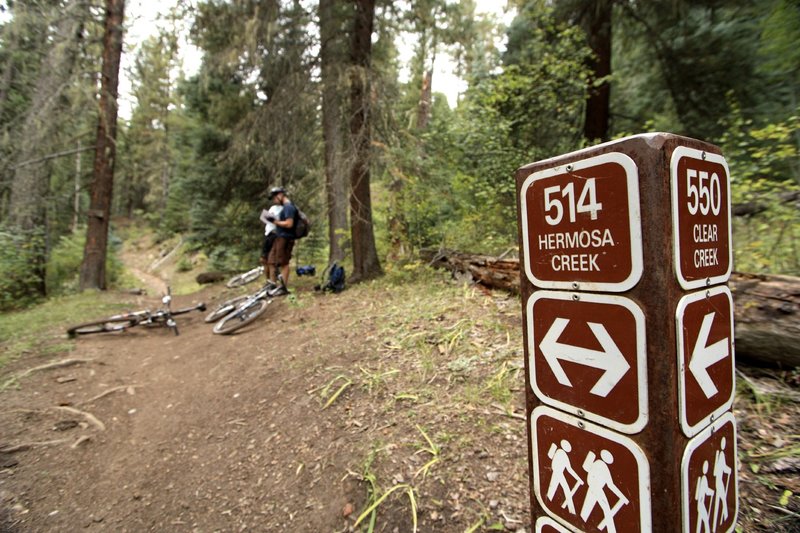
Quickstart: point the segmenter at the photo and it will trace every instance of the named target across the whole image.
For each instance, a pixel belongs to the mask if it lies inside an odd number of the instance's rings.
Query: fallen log
[[[215,283],[221,281],[223,281],[229,276],[224,273],[217,271],[213,271],[211,272],[205,272],[201,273],[196,276],[196,282],[201,285],[204,284]]]
[[[421,258],[431,266],[448,270],[454,274],[469,273],[474,281],[490,288],[499,289],[518,294],[520,291],[519,260],[515,258],[499,258],[491,256],[464,253],[451,250],[423,249],[420,253]]]
[[[788,367],[800,367],[800,278],[787,276],[734,273],[729,283],[734,299],[736,357]]]
[[[800,367],[800,277],[734,273],[728,283],[734,297],[735,319],[735,341],[737,358],[763,364],[788,368]],[[487,287],[520,294],[519,260],[514,258],[497,258],[492,256],[459,252],[451,250],[425,249],[420,252],[421,258],[431,266],[448,270],[455,274],[469,274],[473,281]]]

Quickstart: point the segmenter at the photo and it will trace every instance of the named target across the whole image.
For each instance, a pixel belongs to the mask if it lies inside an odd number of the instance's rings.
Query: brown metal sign
[[[553,291],[537,291],[529,299],[526,314],[530,360],[530,382],[536,396],[545,403],[625,433],[635,433],[641,430],[647,422],[647,385],[644,313],[633,301],[619,296]]]
[[[731,408],[733,402],[735,378],[734,352],[733,303],[731,292],[725,285],[689,294],[681,298],[677,306],[676,316],[677,344],[677,363],[680,370],[679,388],[680,420],[682,429],[687,436],[693,436],[712,421]]]
[[[570,531],[562,526],[554,520],[548,517],[539,517],[536,522],[535,527],[535,533],[571,533]]]
[[[723,417],[705,429],[687,444],[681,463],[683,531],[694,533],[727,533],[734,530],[738,511],[738,487],[736,457],[736,433],[735,420],[732,413],[726,413]]]
[[[732,258],[730,212],[730,183],[727,163],[722,156],[680,145],[673,151],[671,159],[672,204],[673,216],[675,267],[679,283],[685,289],[693,289],[728,281],[732,268]]]
[[[521,223],[525,273],[532,284],[540,288],[620,292],[630,289],[639,281],[642,271],[642,255],[638,179],[637,168],[632,159],[624,154],[612,152],[579,161],[534,172],[523,183],[521,191]]]
[[[629,438],[548,407],[540,406],[531,413],[534,490],[537,500],[550,516],[566,526],[588,532],[644,532],[651,530],[650,499],[650,476],[648,462],[642,450]]]

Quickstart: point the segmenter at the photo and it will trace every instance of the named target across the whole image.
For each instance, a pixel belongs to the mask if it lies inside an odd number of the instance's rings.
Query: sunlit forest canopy
[[[517,246],[513,170],[524,164],[625,135],[655,131],[683,134],[719,145],[729,162],[733,183],[736,269],[800,274],[800,256],[796,246],[800,128],[800,6],[791,0],[595,0],[591,1],[367,0],[203,0],[167,6],[154,33],[135,43],[122,33],[131,107],[119,116],[116,134],[109,246],[113,263],[114,217],[152,225],[164,239],[178,234],[217,271],[255,265],[263,229],[257,214],[268,205],[267,190],[280,184],[313,221],[312,234],[301,242],[303,262],[352,261],[364,279],[415,260],[421,248],[439,247],[498,254]],[[20,0],[0,2],[0,290],[11,298],[75,289],[90,208],[101,94],[107,5],[79,0]],[[181,63],[188,53],[199,56],[199,69],[187,74]],[[443,67],[460,80],[458,93],[441,80]],[[139,15],[127,5],[123,30]]]

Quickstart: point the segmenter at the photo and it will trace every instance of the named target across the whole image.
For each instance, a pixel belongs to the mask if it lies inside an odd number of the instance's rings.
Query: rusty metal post
[[[726,285],[732,266],[729,171],[718,147],[668,133],[634,136],[524,166],[516,173],[525,349],[528,444],[533,531],[635,532],[730,531],[735,527],[737,509],[735,423],[731,414],[734,385],[732,298]]]

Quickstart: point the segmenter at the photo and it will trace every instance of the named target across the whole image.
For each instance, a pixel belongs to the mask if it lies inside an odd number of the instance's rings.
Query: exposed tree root
[[[56,361],[28,369],[7,379],[0,388],[1,389],[6,387],[12,383],[26,377],[34,372],[56,368],[61,368],[78,364],[90,362],[96,360],[92,358],[69,358],[57,361]]]
[[[53,408],[74,414],[83,416],[91,425],[95,426],[98,430],[103,431],[106,429],[104,423],[92,414],[88,412],[66,406],[57,406]]]
[[[62,444],[71,439],[57,439],[57,440],[22,443],[19,444],[6,446],[0,449],[0,453],[5,453],[9,454],[28,450],[32,448],[39,447]]]
[[[70,446],[71,449],[75,449],[80,445],[85,442],[92,439],[91,438],[91,437],[87,435],[82,435],[71,445]]]
[[[122,385],[115,387],[110,388],[95,396],[79,403],[78,405],[85,405],[91,403],[115,392],[123,390],[128,391],[129,394],[133,394],[132,390],[133,392],[137,387],[141,387],[144,385],[135,384],[130,385]]]

